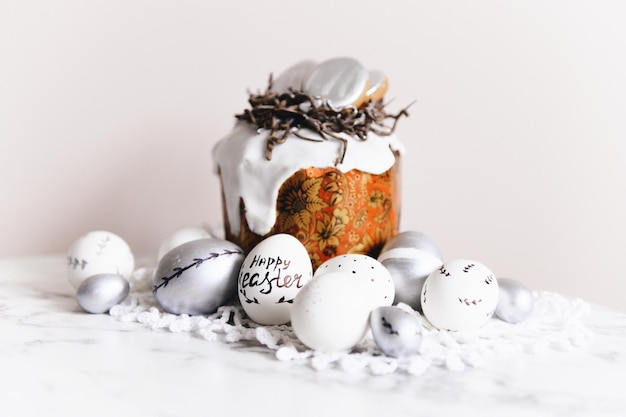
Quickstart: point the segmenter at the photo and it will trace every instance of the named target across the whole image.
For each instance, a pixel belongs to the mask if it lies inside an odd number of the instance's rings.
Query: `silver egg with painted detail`
[[[123,276],[116,274],[102,273],[104,274],[98,274],[88,277],[81,282],[77,290],[76,299],[81,308],[87,312],[97,314],[108,312],[112,307],[121,302],[128,296],[130,289],[129,283]]]
[[[430,238],[421,232],[413,231],[406,231],[400,233],[389,240],[382,249],[378,259],[389,271],[393,279],[395,287],[395,303],[404,303],[421,312],[421,305],[420,301],[423,284],[429,275],[443,264],[443,258],[438,248]]]
[[[533,292],[521,282],[507,278],[498,278],[499,288],[499,297],[497,306],[495,311],[495,315],[502,320],[511,323],[519,323],[527,319],[533,311],[535,299]]]
[[[370,316],[370,327],[374,340],[381,351],[386,355],[392,357],[401,358],[411,356],[419,353],[422,340],[422,332],[421,325],[417,317],[413,316],[408,312],[396,306],[387,306],[377,308],[371,311]]]
[[[243,250],[234,243],[219,238],[206,238],[191,241],[175,247],[165,254],[159,261],[152,276],[153,293],[160,306],[167,312],[175,314],[203,315],[212,314],[221,306],[232,300],[236,295],[238,273],[244,258]]]

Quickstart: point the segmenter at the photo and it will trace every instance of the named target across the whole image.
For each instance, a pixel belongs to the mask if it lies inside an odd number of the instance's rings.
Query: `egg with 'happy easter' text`
[[[134,269],[135,263],[134,257],[128,244],[119,236],[113,233],[106,231],[92,231],[82,236],[72,244],[67,253],[66,273],[70,283],[76,290],[87,277],[99,274],[117,274],[129,279]]]
[[[255,246],[247,255],[240,269],[237,283],[239,299],[244,310],[251,319],[259,324],[272,325],[285,324],[289,322],[293,300],[301,289],[308,283],[312,276],[312,266],[307,250],[298,239],[288,234],[277,234],[268,237]]]
[[[329,259],[320,265],[315,272],[314,278],[324,275],[331,272],[342,272],[352,277],[355,281],[364,286],[371,309],[383,306],[389,306],[393,304],[395,291],[393,280],[387,269],[378,261],[374,258],[363,254],[345,254]]]
[[[154,271],[152,279],[154,297],[162,308],[167,312],[175,314],[204,315],[214,313],[221,306],[232,300],[236,293],[237,275],[244,258],[243,250],[234,243],[219,238],[206,238],[191,241],[173,248],[160,259]]]
[[[334,271],[316,277],[304,286],[295,298],[291,312],[291,324],[294,332],[300,341],[311,349],[326,352],[336,352],[350,349],[360,342],[367,332],[371,305],[367,298],[365,288],[348,273]]]
[[[493,273],[482,263],[473,260],[457,259],[444,263],[441,267],[430,274],[423,286],[421,303],[424,315],[429,322],[438,329],[458,331],[463,330],[475,330],[484,325],[493,315],[498,302],[499,292],[498,283]]]

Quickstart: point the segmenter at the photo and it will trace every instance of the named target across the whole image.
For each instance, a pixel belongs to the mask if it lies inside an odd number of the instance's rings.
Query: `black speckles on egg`
[[[371,300],[371,306],[374,307],[391,304],[395,293],[392,277],[382,263],[379,262],[374,258],[361,254],[343,254],[325,261],[324,268],[319,268],[315,275],[319,276],[334,272],[342,272],[351,277],[356,282],[366,284],[367,288],[368,296]]]

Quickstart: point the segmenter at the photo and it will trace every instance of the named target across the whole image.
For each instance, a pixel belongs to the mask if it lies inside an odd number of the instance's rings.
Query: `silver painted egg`
[[[499,298],[495,313],[496,316],[502,320],[511,323],[519,323],[527,319],[533,311],[535,299],[533,293],[530,289],[520,282],[509,278],[498,278],[499,288]]]
[[[129,283],[122,275],[105,273],[91,276],[82,281],[77,290],[76,298],[79,305],[87,312],[96,314],[108,312],[111,308],[125,299],[129,293],[130,287]]]
[[[428,275],[443,264],[443,258],[438,248],[429,237],[420,232],[414,231],[405,231],[390,239],[384,246],[378,258],[381,263],[387,268],[393,279],[395,287],[395,303],[404,303],[421,312],[421,294],[423,285]]]
[[[238,272],[244,259],[243,250],[235,244],[225,240],[214,238],[207,238],[187,242],[172,249],[160,259],[154,272],[152,280],[154,297],[165,311],[175,314],[204,315],[213,313],[221,306],[232,300],[236,294]]]
[[[406,357],[414,355],[418,353],[422,342],[422,331],[420,321],[408,312],[394,306],[375,308],[370,315],[370,326],[374,340],[379,348],[385,355],[398,358]]]

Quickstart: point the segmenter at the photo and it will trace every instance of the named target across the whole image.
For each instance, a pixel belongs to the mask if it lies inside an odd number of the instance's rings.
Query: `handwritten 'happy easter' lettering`
[[[271,269],[274,271],[277,269],[288,269],[291,261],[282,259],[278,255],[276,258],[270,257],[264,257],[255,255],[250,263],[249,268],[258,267],[265,267],[266,271]]]
[[[248,268],[264,268],[266,271],[263,277],[259,272],[250,273],[249,271],[240,273],[239,278],[240,285],[242,289],[256,287],[261,287],[258,291],[263,294],[270,294],[274,288],[291,288],[294,284],[298,289],[305,285],[301,282],[302,274],[297,273],[291,274],[283,272],[289,267],[291,261],[279,258],[254,256]]]

